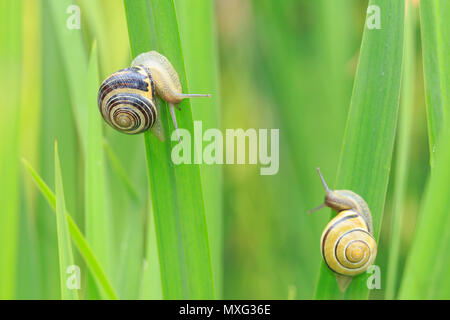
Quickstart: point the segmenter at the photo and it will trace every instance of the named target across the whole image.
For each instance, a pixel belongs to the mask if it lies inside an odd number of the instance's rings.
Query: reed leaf
[[[168,299],[210,299],[214,297],[213,281],[203,198],[199,167],[195,164],[182,164],[175,166],[171,158],[171,149],[176,144],[170,141],[171,133],[173,128],[169,117],[167,104],[159,100],[161,120],[166,141],[162,142],[148,132],[144,135],[151,191],[160,264],[163,298]],[[188,92],[177,17],[173,1],[130,1],[124,0],[130,37],[131,52],[133,57],[143,52],[156,50],[167,57],[177,71],[182,84],[183,92]],[[193,125],[190,101],[185,99],[180,105],[181,111],[177,113],[178,125],[193,133]]]
[[[383,214],[394,142],[400,93],[400,84],[403,53],[404,9],[404,1],[370,0],[369,8],[379,8],[381,26],[369,29],[367,23],[365,26],[351,102],[337,175],[335,189],[346,189],[354,191],[365,199],[371,210],[374,227],[374,237],[378,239]],[[316,293],[316,299],[367,299],[369,292],[367,281],[370,274],[364,273],[354,278],[344,294],[339,289],[333,272],[322,262]],[[375,17],[376,11],[371,11],[366,18],[367,22]]]

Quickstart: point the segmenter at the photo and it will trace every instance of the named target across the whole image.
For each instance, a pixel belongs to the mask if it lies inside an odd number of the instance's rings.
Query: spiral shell
[[[329,222],[324,231],[321,238],[321,250],[322,256],[326,264],[331,270],[340,275],[349,276],[354,276],[363,273],[368,267],[372,265],[376,257],[377,251],[377,244],[371,232],[371,228],[368,223],[361,214],[354,210],[343,210],[336,217]]]
[[[112,127],[124,133],[131,134],[135,134],[143,132],[152,127],[156,120],[157,116],[157,111],[155,99],[155,87],[151,76],[147,69],[142,66],[134,66],[114,73],[101,84],[98,95],[98,105],[103,118]]]

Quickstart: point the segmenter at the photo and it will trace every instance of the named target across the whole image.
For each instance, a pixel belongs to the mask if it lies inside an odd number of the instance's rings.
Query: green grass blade
[[[129,218],[123,228],[124,230],[124,235],[120,242],[121,246],[120,255],[115,279],[120,297],[123,299],[137,299],[139,295],[142,268],[144,250],[143,248],[144,242],[143,229],[144,231],[143,220],[143,209],[134,208],[131,212],[128,212]]]
[[[352,190],[360,195],[367,201],[372,213],[374,225],[375,238],[378,240],[388,182],[396,125],[400,91],[403,46],[404,16],[404,1],[372,0],[368,4],[380,7],[381,23],[381,28],[370,30],[365,27],[349,113],[347,121],[342,150],[335,187],[339,189],[347,189]],[[322,263],[316,293],[316,299],[367,299],[369,291],[366,284],[369,274],[363,274],[353,278],[344,295],[340,292],[333,273]]]
[[[145,155],[142,141],[139,136],[124,135],[114,130],[108,130],[104,133],[108,136],[108,147],[101,149],[96,146],[97,142],[88,141],[88,154],[91,142],[94,154],[90,155],[99,158],[101,152],[105,153],[108,163],[101,171],[102,179],[94,178],[90,180],[93,192],[100,191],[95,195],[88,191],[91,202],[98,203],[107,210],[103,212],[103,218],[93,211],[90,211],[90,225],[98,237],[106,237],[111,240],[97,243],[104,244],[109,262],[104,264],[120,297],[124,299],[135,299],[138,295],[141,276],[144,240],[143,236],[144,226],[142,222],[142,216],[145,211],[145,201],[139,201],[138,193],[140,197],[146,194],[148,187],[145,171]],[[123,5],[123,1],[114,1],[106,5],[102,2],[87,0],[89,1],[79,1],[88,30],[91,39],[97,39],[99,62],[102,79],[112,72],[122,68],[129,60],[129,41]],[[88,115],[99,124],[104,123],[97,108],[92,104],[95,100],[93,95],[94,91],[98,89],[98,85],[88,87],[92,93],[88,101]],[[93,223],[102,221],[106,215],[108,224],[97,224],[101,232],[97,231],[98,227]],[[101,189],[97,189],[94,185],[99,181],[103,181],[104,177],[106,184],[100,182]],[[90,242],[92,235],[87,229],[86,235]],[[126,171],[119,161],[127,164]],[[102,189],[107,189],[105,194],[101,197]],[[113,150],[120,150],[120,154],[114,154]],[[114,24],[106,23],[113,20]],[[96,167],[92,162],[91,167]]]
[[[174,166],[171,159],[171,145],[169,132],[173,130],[166,104],[160,102],[162,111],[160,115],[163,125],[166,141],[162,142],[149,133],[145,133],[145,141],[151,190],[154,209],[156,234],[157,238],[160,261],[163,297],[167,299],[211,299],[214,295],[213,283],[202,190],[199,169],[198,165],[180,165]],[[179,74],[184,92],[188,92],[177,18],[173,1],[152,1],[149,7],[145,1],[125,1],[125,5],[130,36],[130,42],[133,57],[143,52],[155,49],[167,57]],[[193,125],[190,101],[185,100],[180,105],[182,111],[177,113],[179,126],[193,133]],[[156,43],[151,40],[156,38]]]
[[[83,20],[89,28],[88,31],[92,39],[98,39],[98,45],[99,65],[100,75],[103,72],[110,73],[116,71],[124,62],[128,60],[129,54],[129,49],[126,44],[128,43],[128,36],[126,28],[126,23],[123,5],[123,1],[117,0],[106,3],[104,1],[78,0],[75,2],[80,5]],[[108,23],[113,20],[115,23]],[[118,43],[123,44],[118,46]]]
[[[66,272],[68,268],[74,265],[74,261],[68,227],[67,216],[65,215],[66,211],[64,196],[63,185],[60,162],[58,152],[57,142],[55,140],[55,183],[56,205],[56,219],[57,223],[58,245],[60,275],[61,299],[66,300],[78,300],[79,298],[77,289],[68,287],[67,281],[68,276]]]
[[[142,269],[142,278],[140,292],[140,299],[144,299],[158,300],[162,299],[161,274],[158,253],[157,242],[154,224],[154,217],[153,208],[151,204],[151,199],[149,196],[149,205],[147,221],[146,244],[147,244],[146,253]]]
[[[406,264],[399,295],[400,299],[450,299],[450,282],[447,276],[450,259],[449,251],[450,235],[450,221],[448,213],[449,200],[447,191],[450,185],[450,170],[448,164],[450,160],[450,130],[448,114],[450,105],[450,62],[448,58],[450,47],[450,34],[447,24],[450,18],[450,3],[446,1],[434,0],[436,1],[426,0],[420,2],[420,13],[422,48],[428,123],[428,129],[430,148],[431,173],[421,208],[414,237]]]
[[[25,167],[36,185],[41,193],[48,202],[50,206],[51,206],[53,210],[56,210],[56,199],[54,194],[39,175],[33,168],[30,164],[26,159],[22,158],[22,162]]]
[[[82,255],[88,267],[94,276],[100,288],[102,288],[106,296],[110,299],[119,299],[99,262],[92,250],[89,244],[84,237],[77,225],[68,212],[66,212],[69,231],[73,241],[81,255]],[[39,175],[24,158],[22,161],[28,173],[29,173],[37,187],[54,211],[56,211],[56,199],[55,195]]]
[[[448,121],[450,109],[450,60],[448,56],[450,51],[450,29],[447,24],[450,18],[450,2],[446,0],[424,0],[420,2],[420,17],[422,48],[425,87],[427,110],[430,157],[430,162],[433,166],[434,155],[438,144],[438,136],[444,121]]]
[[[54,25],[49,1],[39,1],[42,8],[42,60],[42,76],[40,80],[42,91],[42,113],[39,117],[43,123],[39,136],[39,162],[37,163],[30,158],[26,157],[39,172],[42,178],[49,183],[54,191],[54,169],[53,160],[54,156],[53,145],[55,139],[59,141],[60,158],[65,168],[63,179],[65,183],[65,197],[67,210],[72,213],[72,218],[76,221],[83,221],[84,212],[83,208],[82,171],[83,160],[80,155],[84,153],[81,149],[75,123],[74,114],[70,106],[72,101],[62,57],[58,44],[56,33],[59,29]],[[58,270],[58,251],[55,218],[49,212],[50,210],[42,197],[37,197],[37,210],[35,214],[37,227],[39,255],[45,256],[45,259],[40,259],[41,281],[46,286],[42,286],[41,294],[42,299],[56,299],[60,297]]]
[[[404,208],[409,160],[409,155],[413,118],[414,81],[415,79],[415,51],[416,47],[415,40],[415,24],[417,11],[413,5],[411,0],[406,1],[405,34],[404,67],[402,79],[402,100],[400,109],[397,140],[397,154],[395,166],[395,178],[393,206],[392,213],[393,217],[390,235],[389,254],[388,261],[386,287],[385,295],[386,299],[395,299],[398,283],[398,267],[399,261]]]
[[[317,181],[317,174],[314,169],[319,166],[326,172],[334,172],[337,166],[353,79],[348,72],[348,62],[355,53],[355,45],[352,37],[355,24],[350,22],[354,10],[352,1],[302,1],[292,0],[275,2],[271,0],[253,0],[250,18],[238,19],[226,13],[234,8],[220,5],[231,2],[219,2],[219,20],[225,20],[231,30],[231,42],[222,36],[221,50],[222,100],[222,117],[225,128],[239,127],[280,128],[280,170],[273,178],[241,176],[242,168],[227,165],[224,169],[225,239],[233,239],[233,246],[227,244],[225,254],[225,289],[226,298],[285,298],[288,291],[296,289],[296,299],[311,299],[314,295],[321,260],[319,246],[320,235],[328,218],[326,214],[309,215],[305,213],[323,199],[323,189],[311,188]],[[250,234],[257,234],[261,245],[259,250],[240,250],[246,247]],[[298,32],[305,21],[311,27],[310,32]],[[248,5],[239,6],[238,12],[245,14]],[[280,272],[267,276],[275,268]],[[263,243],[275,248],[268,251]],[[285,19],[295,22],[296,27]],[[255,270],[254,265],[262,266]],[[330,183],[335,182],[331,176]]]
[[[19,139],[20,155],[28,159],[33,163],[38,164],[39,160],[41,144],[42,98],[42,66],[43,62],[42,51],[42,32],[41,28],[42,22],[41,1],[25,0],[22,11],[23,23],[23,43],[22,74],[27,76],[22,78]],[[34,218],[38,211],[38,191],[30,179],[25,179],[21,173],[19,182],[23,194],[20,213],[21,221],[19,236],[18,261],[16,283],[16,298],[20,300],[25,299],[47,299],[43,285],[47,288],[51,287],[52,283],[45,282],[42,272],[40,255],[42,248],[39,241],[37,223]],[[47,263],[52,265],[53,269],[46,269],[45,272],[55,278],[57,296],[60,297],[59,280],[57,276],[58,260],[46,259]],[[15,165],[19,165],[18,158]],[[51,220],[55,225],[55,218]],[[49,161],[52,166],[53,161]],[[54,268],[57,272],[52,272]],[[54,157],[53,153],[49,156]]]
[[[399,294],[399,299],[450,299],[450,280],[448,276],[448,266],[450,262],[450,217],[448,210],[450,203],[448,192],[450,184],[450,135],[447,127],[441,133],[443,139],[440,149],[436,151],[436,159],[422,205],[413,242],[410,249]]]
[[[2,246],[0,253],[0,299],[13,299],[16,294],[16,280],[18,238],[19,210],[19,177],[18,173],[19,153],[19,125],[21,88],[22,56],[22,1],[0,1],[0,42],[1,72],[3,76],[0,82],[0,93],[4,100],[0,106],[0,112],[5,115],[0,119],[0,201],[1,205],[0,224],[0,242]]]
[[[111,242],[110,223],[105,205],[106,199],[103,148],[102,121],[97,105],[97,92],[99,84],[98,67],[98,56],[96,43],[94,42],[91,52],[90,60],[88,65],[86,94],[88,103],[88,110],[86,119],[88,136],[85,169],[85,213],[86,237],[99,260],[105,268],[105,272],[109,275],[111,264],[110,250],[109,246]]]
[[[106,139],[103,140],[103,146],[106,152],[106,155],[111,165],[113,170],[116,175],[120,180],[125,187],[130,196],[133,201],[138,202],[140,201],[139,196],[136,189],[131,181],[129,174],[124,167],[117,156],[112,148]]]
[[[23,74],[28,75],[22,78],[22,89],[20,117],[20,155],[27,158],[33,163],[38,162],[40,142],[41,114],[42,110],[41,106],[42,100],[42,50],[41,9],[41,2],[26,0],[23,10],[23,33],[24,37],[23,44],[23,63],[22,61]],[[34,198],[37,191],[30,180],[24,187],[24,189],[27,203],[31,205],[31,213],[35,210]]]
[[[82,147],[82,151],[86,153],[87,143],[87,132],[83,123],[87,117],[88,109],[85,92],[85,74],[88,63],[87,56],[83,41],[82,29],[71,29],[67,27],[67,20],[69,16],[66,12],[69,6],[75,3],[71,0],[47,0],[50,8],[51,16],[59,47],[64,64],[64,68],[69,86],[70,95],[72,100],[72,108],[76,123],[78,136]]]
[[[203,132],[211,128],[220,128],[219,119],[220,110],[219,105],[220,98],[218,84],[218,58],[214,18],[214,2],[207,0],[195,0],[191,1],[175,0],[176,6],[180,22],[180,31],[182,35],[182,46],[186,68],[186,72],[189,88],[193,92],[206,92],[212,95],[211,99],[191,99],[192,115],[194,120],[201,120]],[[200,169],[203,195],[208,231],[211,254],[211,261],[213,270],[216,298],[222,297],[222,279],[223,275],[222,266],[223,237],[222,230],[222,171],[220,165],[201,164]]]

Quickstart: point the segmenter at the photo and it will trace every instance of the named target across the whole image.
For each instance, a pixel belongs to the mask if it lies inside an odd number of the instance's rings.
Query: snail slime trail
[[[177,165],[182,164],[245,164],[260,165],[260,175],[275,175],[279,169],[279,129],[258,129],[251,128],[244,131],[244,129],[226,129],[225,136],[221,130],[213,128],[208,129],[203,133],[202,121],[194,121],[194,130],[193,139],[191,134],[188,130],[181,128],[179,130],[180,137],[182,137],[181,142],[175,145],[172,150],[171,157],[173,163]],[[171,141],[178,141],[179,138],[174,131],[171,136]],[[192,156],[192,144],[194,153]],[[269,138],[270,140],[270,150],[269,147]]]

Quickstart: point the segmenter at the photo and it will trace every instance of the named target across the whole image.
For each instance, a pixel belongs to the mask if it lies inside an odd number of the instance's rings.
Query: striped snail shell
[[[374,262],[377,252],[377,245],[373,235],[373,226],[371,213],[367,204],[362,197],[349,190],[331,190],[330,191],[318,167],[318,172],[326,192],[325,201],[322,205],[312,211],[328,206],[339,213],[330,221],[324,230],[321,237],[320,244],[321,253],[325,263],[336,275],[338,283],[343,292],[350,282],[352,277],[365,272]]]
[[[143,132],[152,127],[156,120],[158,114],[156,108],[154,83],[150,74],[143,66],[137,66],[117,71],[107,78],[101,85],[98,94],[98,105],[103,118],[110,126],[124,133],[131,134],[135,134]]]
[[[112,127],[124,133],[133,134],[142,133],[150,128],[162,141],[164,138],[160,129],[158,113],[155,94],[168,103],[172,120],[180,142],[181,142],[175,115],[175,108],[184,98],[201,97],[210,97],[210,94],[183,94],[181,84],[177,72],[167,58],[155,51],[139,54],[133,61],[131,67],[114,73],[101,83],[98,95],[98,105],[103,118]]]

